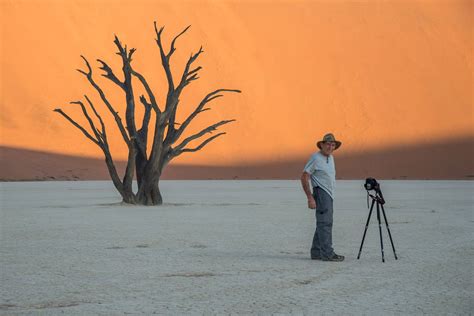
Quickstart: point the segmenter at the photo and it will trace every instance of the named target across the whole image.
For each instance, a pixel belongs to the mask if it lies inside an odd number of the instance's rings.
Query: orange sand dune
[[[1,76],[0,105],[1,145],[78,156],[101,157],[99,150],[52,110],[61,107],[79,118],[79,110],[68,102],[89,95],[108,118],[110,134],[116,135],[112,143],[116,159],[124,159],[126,155],[118,133],[96,94],[75,69],[84,67],[79,55],[83,54],[97,67],[96,57],[104,59],[120,74],[119,57],[115,55],[114,34],[130,47],[137,48],[134,61],[135,68],[145,75],[163,103],[166,87],[154,39],[153,20],[165,26],[166,42],[188,25],[193,26],[179,41],[172,61],[175,77],[180,73],[188,56],[202,44],[205,52],[197,63],[203,67],[200,80],[190,86],[183,96],[178,120],[183,120],[207,91],[220,87],[241,89],[244,94],[227,96],[212,105],[213,111],[203,113],[191,128],[190,133],[221,119],[234,118],[238,121],[222,128],[229,133],[196,154],[179,156],[178,163],[208,165],[245,165],[301,157],[314,148],[315,141],[329,130],[343,140],[346,152],[377,151],[421,142],[447,142],[474,137],[472,63],[473,5],[471,1],[251,1],[59,1],[47,0],[41,1],[1,0]],[[95,76],[119,111],[123,114],[124,96],[95,69]],[[143,91],[137,83],[137,92]]]

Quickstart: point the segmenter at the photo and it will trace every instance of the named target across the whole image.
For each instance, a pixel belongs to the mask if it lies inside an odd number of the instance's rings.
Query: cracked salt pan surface
[[[362,181],[338,181],[333,240],[336,251],[346,256],[346,261],[337,263],[309,260],[309,252],[314,226],[314,212],[306,209],[306,201],[298,181],[165,181],[161,183],[165,204],[161,207],[126,206],[121,203],[110,182],[44,182],[1,183],[0,315],[55,314],[82,315],[149,314],[179,315],[186,314],[379,314],[470,314],[473,310],[473,196],[474,182],[460,181],[385,181],[381,183],[387,203],[385,207],[399,260],[394,259],[387,234],[383,226],[386,263],[382,264],[376,218],[373,214],[360,260],[356,259],[368,211]]]

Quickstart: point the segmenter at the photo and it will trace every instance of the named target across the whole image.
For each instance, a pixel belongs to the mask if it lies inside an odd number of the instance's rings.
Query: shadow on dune
[[[381,151],[369,151],[353,153],[338,152],[336,156],[337,172],[338,179],[360,179],[371,176],[381,179],[474,179],[474,138],[465,138],[439,143],[423,144],[389,148]],[[0,180],[5,181],[48,180],[109,180],[105,164],[102,159],[78,157],[10,147],[0,146],[1,159]],[[162,179],[298,179],[308,157],[301,156],[278,161],[265,162],[231,166],[213,166],[172,164],[167,167]],[[125,161],[117,161],[117,167],[122,173],[125,166]]]

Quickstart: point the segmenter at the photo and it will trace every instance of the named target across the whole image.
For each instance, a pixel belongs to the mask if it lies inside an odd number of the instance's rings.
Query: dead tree
[[[234,89],[218,89],[207,94],[182,123],[175,122],[180,97],[185,87],[195,80],[199,79],[198,72],[203,68],[193,66],[195,62],[203,52],[202,47],[188,59],[181,76],[177,80],[173,77],[170,65],[170,60],[176,49],[175,45],[178,38],[188,30],[189,25],[171,41],[169,50],[165,50],[162,41],[163,26],[159,30],[154,22],[157,44],[163,68],[166,75],[168,89],[165,104],[160,106],[145,77],[132,67],[132,56],[136,50],[123,45],[116,35],[114,42],[118,49],[117,55],[121,57],[122,63],[123,79],[118,77],[104,60],[97,59],[103,72],[102,76],[110,80],[120,88],[125,95],[126,108],[125,113],[125,126],[121,117],[94,78],[92,69],[87,59],[81,55],[87,67],[86,71],[78,69],[79,72],[85,76],[115,120],[121,135],[128,149],[128,158],[125,173],[121,179],[117,171],[109,146],[106,128],[101,116],[88,96],[84,96],[88,106],[81,101],[70,102],[80,106],[89,126],[90,131],[78,123],[61,109],[53,110],[59,113],[102,150],[109,173],[114,185],[122,197],[124,203],[147,205],[160,205],[163,201],[159,186],[160,178],[165,167],[171,160],[186,152],[196,152],[218,137],[226,133],[220,132],[203,140],[201,138],[215,131],[221,126],[236,120],[223,120],[209,126],[194,134],[183,138],[183,133],[195,117],[205,111],[210,110],[208,103],[220,97],[226,92],[242,92]],[[144,108],[143,117],[135,118],[136,102],[132,80],[135,79],[144,87],[146,94],[139,97],[139,101]],[[154,118],[154,128],[149,128],[152,139],[150,151],[148,147],[149,126]],[[134,192],[131,186],[136,172],[138,191]],[[201,139],[200,143],[194,147],[190,147],[190,142]],[[89,114],[92,109],[94,118]]]

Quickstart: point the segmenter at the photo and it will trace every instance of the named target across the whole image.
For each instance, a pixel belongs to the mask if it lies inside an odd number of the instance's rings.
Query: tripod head
[[[366,178],[366,182],[365,182],[364,186],[367,191],[368,196],[369,196],[373,199],[377,200],[380,204],[384,205],[385,201],[382,192],[380,188],[380,185],[375,178]],[[372,190],[376,191],[375,192],[375,196],[371,194],[368,192]]]

